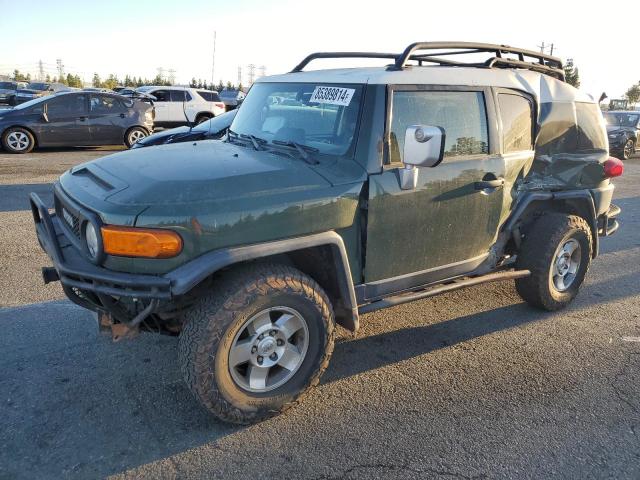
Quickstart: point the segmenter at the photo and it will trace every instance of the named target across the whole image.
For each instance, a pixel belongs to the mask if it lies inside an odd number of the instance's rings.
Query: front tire
[[[590,227],[584,219],[577,216],[558,213],[549,213],[540,217],[526,235],[517,257],[517,270],[529,269],[532,275],[516,280],[516,291],[530,305],[549,311],[554,311],[565,307],[575,298],[588,270],[592,254],[592,236]]]
[[[1,141],[3,148],[10,153],[18,154],[22,154],[31,152],[35,146],[35,139],[33,135],[30,131],[20,127],[14,127],[8,129],[3,133]]]
[[[195,124],[198,125],[207,121],[214,117],[213,116],[206,114],[201,114],[197,116],[195,120]]]
[[[131,148],[132,145],[141,140],[149,135],[147,131],[143,128],[139,127],[133,127],[128,130],[125,136],[125,143],[128,148]]]
[[[186,324],[179,339],[179,358],[184,378],[189,388],[202,405],[224,421],[243,424],[257,422],[282,412],[297,403],[306,392],[316,385],[327,366],[334,347],[334,316],[328,297],[315,281],[294,268],[278,265],[253,265],[239,268],[225,276],[211,293],[203,297],[186,315]]]

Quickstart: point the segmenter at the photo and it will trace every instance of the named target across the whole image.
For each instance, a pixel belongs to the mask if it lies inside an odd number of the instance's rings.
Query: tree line
[[[42,81],[49,83],[60,83],[66,85],[70,87],[81,88],[83,87],[83,82],[79,75],[69,73],[65,76],[57,77],[58,76],[51,77],[48,73]],[[21,73],[17,68],[13,73],[13,80],[18,81],[27,82],[31,82],[33,81],[30,73],[25,74]]]

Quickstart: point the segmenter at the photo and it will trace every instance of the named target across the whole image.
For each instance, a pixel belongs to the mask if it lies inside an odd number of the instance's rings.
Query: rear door
[[[71,146],[76,145],[90,145],[91,141],[88,118],[88,94],[84,93],[71,93],[69,94],[62,94],[54,96],[45,102],[48,120],[42,124],[40,135],[40,145],[67,145]]]
[[[124,139],[125,133],[130,121],[128,117],[131,113],[119,99],[114,96],[95,93],[91,93],[89,120],[92,144],[97,145],[107,145],[120,144],[124,143]]]
[[[181,124],[188,124],[195,116],[198,112],[192,111],[194,108],[191,95],[185,90],[173,89],[170,93],[171,102],[169,108],[171,121]]]
[[[503,201],[503,188],[482,188],[482,182],[504,178],[505,166],[497,145],[497,128],[492,90],[488,88],[415,86],[400,85],[389,87],[386,136],[388,148],[388,160],[381,174],[370,176],[364,297],[369,299],[467,273],[477,267],[488,255],[489,249],[496,239]],[[419,168],[416,188],[404,190],[400,186],[405,130],[415,124],[438,126],[445,130],[444,160],[435,168]]]

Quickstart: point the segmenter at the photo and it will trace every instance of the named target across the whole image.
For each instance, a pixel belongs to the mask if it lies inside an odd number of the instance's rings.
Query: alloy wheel
[[[11,148],[16,151],[22,151],[28,148],[30,144],[30,140],[27,134],[21,131],[15,131],[8,134],[6,141]]]
[[[552,282],[556,290],[563,292],[569,289],[573,283],[580,267],[581,259],[581,247],[579,242],[575,239],[571,238],[562,244],[556,251],[551,269]]]

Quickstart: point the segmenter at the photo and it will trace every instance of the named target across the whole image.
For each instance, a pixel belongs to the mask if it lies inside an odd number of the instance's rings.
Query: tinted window
[[[578,150],[602,150],[607,149],[606,134],[606,128],[602,114],[600,110],[596,104],[586,103],[576,103],[577,134],[578,146]]]
[[[506,153],[532,149],[532,105],[530,100],[520,95],[508,94],[499,94],[498,99],[502,123],[503,135],[503,151]]]
[[[170,96],[170,92],[167,90],[157,90],[149,93],[156,98],[156,101],[161,102],[167,102],[171,101]]]
[[[123,106],[119,100],[113,97],[108,96],[104,96],[92,95],[90,103],[91,112],[94,113],[106,114],[111,113],[119,113],[125,110]]]
[[[577,133],[574,103],[564,103],[556,102],[554,103],[544,103],[540,104],[540,125],[537,137],[536,150],[536,154],[541,155],[553,155],[559,153],[574,152],[577,144]]]
[[[73,116],[78,115],[82,115],[86,113],[86,95],[72,95],[64,94],[47,102],[47,115],[52,118]]]
[[[212,102],[218,102],[220,101],[220,97],[217,92],[207,91],[199,91],[197,92],[204,100]]]
[[[463,156],[488,153],[488,134],[486,113],[483,92],[434,92],[415,91],[413,92],[394,92],[393,96],[392,117],[390,133],[391,149],[391,162],[398,162],[402,160],[406,128],[418,124],[434,126],[439,126],[445,130],[445,157]]]
[[[13,82],[0,82],[0,89],[17,89],[17,84]]]
[[[187,92],[183,90],[171,90],[170,94],[171,96],[171,101],[176,102],[180,102],[189,101],[192,99],[191,95]]]

